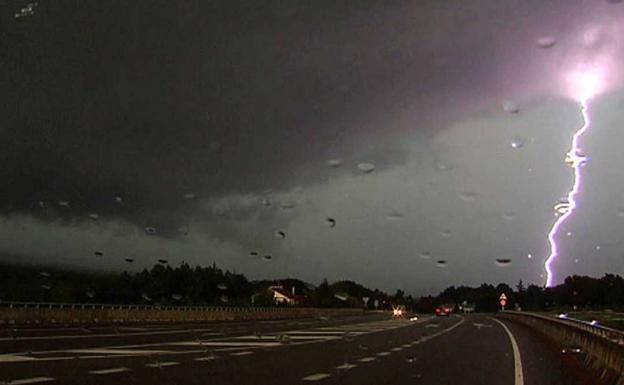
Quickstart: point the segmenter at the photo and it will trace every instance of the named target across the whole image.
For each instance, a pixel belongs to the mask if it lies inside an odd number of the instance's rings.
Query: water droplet
[[[227,295],[223,294],[219,296],[220,301],[224,303],[228,303],[229,301],[229,299]]]
[[[541,48],[542,48],[546,49],[551,48],[555,45],[556,45],[557,41],[553,36],[543,36],[536,39],[536,44]]]
[[[370,173],[375,170],[375,165],[371,163],[359,163],[357,166],[359,170],[363,172],[364,173]]]
[[[284,209],[291,209],[295,207],[296,205],[296,203],[292,201],[282,201],[280,205],[281,208]]]
[[[99,251],[95,251],[94,254],[96,256],[101,256],[99,257],[103,256],[103,252]]]
[[[131,258],[127,258],[124,260],[128,263],[133,263],[134,261],[135,260]]]
[[[271,205],[271,203],[269,199],[266,198],[262,200],[262,205],[266,207],[272,206]]]
[[[51,289],[51,286],[49,285],[44,285],[46,284],[42,285],[41,286],[42,289],[47,291]]]
[[[446,267],[447,265],[447,261],[443,260],[438,260],[436,263],[437,266],[440,267]]]
[[[121,203],[123,202],[122,197],[118,196],[114,197],[115,202],[117,203]]]
[[[335,293],[334,296],[337,299],[341,301],[347,301],[348,297],[349,296],[345,293],[339,292],[341,293]]]
[[[601,249],[601,245],[600,247],[599,245],[594,248],[599,251]]]
[[[447,162],[439,160],[435,162],[435,166],[438,170],[442,171],[446,171],[453,170],[455,167],[456,166],[451,163]]]
[[[92,214],[88,214],[89,217],[94,220],[98,220],[99,219],[99,215],[95,213],[90,213]]]
[[[43,201],[39,201],[38,203],[40,208],[45,208],[46,206],[45,202]]]
[[[172,294],[171,297],[173,299],[176,301],[180,301],[183,297],[182,295],[178,294]]]
[[[145,229],[146,233],[150,234],[154,234],[156,233],[156,229],[153,227],[146,227]]]
[[[446,229],[441,232],[441,235],[446,238],[450,238],[452,234],[451,230],[447,229]]]
[[[192,193],[186,193],[185,195],[184,193],[184,198],[189,200],[194,199],[196,198],[196,194]]]
[[[251,251],[250,254],[252,256],[257,256],[260,254],[256,251]]]
[[[50,273],[49,273],[45,271],[42,271],[38,274],[43,277],[48,278],[51,276]]]
[[[578,263],[579,261],[579,259],[575,259],[575,263]]]
[[[419,255],[421,259],[430,259],[431,257],[431,252],[427,251],[424,251],[419,254]]]
[[[274,234],[277,239],[285,239],[286,237],[286,236],[285,232],[281,231],[276,231],[275,234]]]
[[[68,207],[70,203],[69,201],[60,201],[59,200],[58,205],[64,207]]]
[[[267,261],[268,261],[272,259],[272,256],[270,255],[266,255],[262,258]]]
[[[146,301],[149,302],[153,301],[152,300],[152,298],[147,295],[148,294],[142,293],[141,297]]]
[[[363,344],[359,344],[358,347],[359,351],[360,350],[366,351],[370,349],[369,348],[368,346]]]
[[[336,168],[342,165],[342,160],[338,159],[332,159],[328,161],[327,160],[327,165],[331,167]]]
[[[515,149],[519,149],[523,147],[524,145],[524,139],[517,137],[511,140],[511,147]]]
[[[217,285],[217,288],[220,290],[227,290],[228,288],[227,284],[223,283],[221,283]]]
[[[617,216],[622,217],[624,217],[624,208],[619,208],[617,211]]]
[[[400,220],[403,219],[403,214],[398,212],[391,212],[386,215],[386,219],[392,221]]]
[[[475,201],[478,196],[478,193],[474,192],[462,192],[464,193],[460,193],[460,198],[465,201],[469,201],[470,202]]]
[[[501,267],[506,267],[510,265],[511,263],[511,259],[507,259],[499,258],[495,260],[496,264]]]
[[[532,257],[533,257],[531,253],[528,253],[527,256],[528,259],[532,259]]]
[[[336,225],[336,220],[332,218],[328,217],[329,218],[326,218],[325,222],[330,228],[334,228]]]
[[[572,236],[572,232],[568,232],[565,234],[569,237]]]
[[[166,264],[169,262],[165,259],[158,259],[158,262],[161,264]]]
[[[519,113],[519,109],[516,104],[512,101],[505,101],[502,103],[502,107],[505,112],[515,114]]]
[[[89,290],[87,290],[85,294],[86,294],[87,297],[92,299],[93,298],[95,297],[95,293],[93,291]]]

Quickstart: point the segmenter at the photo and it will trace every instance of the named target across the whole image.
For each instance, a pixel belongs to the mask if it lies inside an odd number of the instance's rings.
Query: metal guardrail
[[[560,318],[541,314],[511,311],[499,312],[499,317],[511,319],[523,324],[536,330],[556,341],[561,345],[579,348],[578,352],[584,354],[584,362],[587,367],[594,371],[601,380],[595,383],[603,383],[624,385],[624,332],[588,322],[566,317]]]
[[[547,320],[550,322],[556,322],[577,328],[601,338],[611,341],[620,345],[624,345],[624,331],[610,328],[597,324],[593,324],[590,322],[569,317],[554,317],[541,314],[511,311],[505,311],[505,313],[539,318]]]
[[[267,312],[273,312],[286,311],[290,308],[280,307],[246,307],[224,306],[167,306],[163,305],[115,304],[85,303],[42,302],[28,302],[0,301],[0,307],[16,309],[66,309],[79,310],[81,309],[104,310],[108,309],[113,310],[162,310],[185,311],[190,311],[221,312],[225,311],[232,312],[256,312],[260,311]]]

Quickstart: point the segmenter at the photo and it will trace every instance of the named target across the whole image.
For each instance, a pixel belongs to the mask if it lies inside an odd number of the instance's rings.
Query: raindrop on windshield
[[[276,231],[275,234],[274,234],[277,239],[285,239],[286,237],[286,236],[285,232],[281,231]]]
[[[338,159],[332,159],[328,161],[327,160],[327,165],[334,168],[338,167],[342,165],[342,160]]]
[[[334,228],[336,224],[336,220],[332,218],[328,217],[329,218],[326,218],[325,222],[330,228]]]
[[[441,234],[443,237],[447,238],[451,237],[452,233],[451,230],[446,229],[442,231]]]
[[[515,103],[511,101],[505,101],[502,103],[502,107],[504,111],[509,113],[516,114],[519,112],[519,109]]]
[[[498,266],[502,267],[506,267],[510,265],[511,263],[511,259],[510,259],[499,258],[495,260],[495,262]]]
[[[504,219],[509,221],[514,219],[516,214],[515,213],[515,212],[508,211],[508,212],[503,213],[503,217]]]
[[[114,197],[115,202],[117,203],[121,203],[123,202],[122,197],[118,196]]]
[[[45,208],[45,202],[43,201],[39,201],[38,203],[40,207],[41,208]]]
[[[440,267],[446,267],[447,265],[447,261],[443,260],[438,260],[436,263],[437,266]]]
[[[226,303],[230,300],[229,299],[227,295],[223,294],[224,295],[220,295],[219,298],[221,302]]]
[[[95,213],[90,213],[92,214],[88,214],[89,217],[94,220],[98,220],[99,219],[99,215]]]
[[[530,253],[528,253],[527,256],[528,259],[532,259],[533,255]]]
[[[601,249],[601,245],[600,247],[599,245],[594,248],[598,251]]]
[[[165,259],[158,259],[158,262],[161,264],[166,264],[169,262]]]
[[[348,295],[345,293],[335,293],[334,296],[337,299],[341,301],[346,301],[348,299]]]
[[[386,219],[392,221],[400,220],[403,219],[403,214],[401,213],[395,212],[391,212],[386,215]]]
[[[154,234],[156,233],[156,229],[153,227],[146,227],[145,229],[146,233],[150,234]]]
[[[95,251],[94,254],[96,256],[103,256],[103,252],[99,251]]]
[[[91,290],[87,290],[85,294],[86,294],[87,297],[93,299],[95,297],[95,293]]]
[[[142,296],[142,299],[146,300],[144,301],[151,302],[152,300],[153,299],[146,294],[147,293],[142,293],[141,298]]]
[[[557,41],[554,37],[550,36],[544,36],[536,39],[536,44],[541,48],[547,49],[553,47],[557,42]]]
[[[252,256],[257,256],[260,254],[256,251],[251,251],[250,254]]]
[[[270,200],[265,198],[265,199],[262,200],[262,205],[266,207],[269,207],[271,204]]]
[[[624,208],[621,208],[617,210],[617,216],[624,217]]]
[[[178,294],[172,294],[171,297],[176,301],[180,301],[183,297],[182,295]]]
[[[464,193],[460,193],[460,198],[465,201],[471,201],[469,202],[475,201],[478,195],[478,193],[474,192],[462,192]]]
[[[51,289],[51,286],[49,285],[44,285],[46,284],[42,285],[41,286],[42,289],[47,291]]]
[[[424,251],[419,254],[419,255],[421,259],[430,259],[431,257],[431,252],[427,251]]]
[[[523,147],[524,145],[524,139],[517,137],[511,140],[511,147],[515,149],[519,149]]]
[[[220,290],[227,290],[228,288],[226,284],[225,283],[221,283],[217,285],[217,288]]]
[[[280,207],[283,209],[291,209],[295,207],[296,205],[296,203],[292,201],[283,201],[280,203]]]
[[[133,263],[134,261],[134,259],[130,258],[125,258],[125,261],[128,263]]]
[[[58,205],[64,207],[68,207],[70,202],[68,201],[60,201],[59,200]]]
[[[48,278],[51,276],[50,273],[49,273],[45,271],[41,271],[39,274],[40,276]]]
[[[444,161],[436,161],[435,164],[436,169],[440,170],[441,171],[447,171],[452,170],[456,167],[451,163],[448,163]]]
[[[192,193],[186,193],[185,195],[184,193],[184,198],[190,200],[196,198],[196,194]]]
[[[363,172],[364,173],[370,173],[375,170],[375,165],[371,163],[359,163],[357,166],[359,170]]]
[[[270,255],[266,255],[262,258],[267,261],[268,261],[272,259],[272,256]]]

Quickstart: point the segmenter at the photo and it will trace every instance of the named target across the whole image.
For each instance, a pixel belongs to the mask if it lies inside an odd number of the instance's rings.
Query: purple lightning
[[[557,242],[557,234],[561,226],[572,214],[577,206],[576,196],[580,189],[582,182],[581,167],[586,161],[586,157],[582,153],[579,146],[579,141],[582,135],[587,131],[591,124],[591,121],[588,110],[588,100],[597,93],[601,79],[599,73],[595,71],[589,72],[582,72],[574,74],[572,79],[576,85],[576,97],[579,102],[583,121],[582,126],[573,134],[571,147],[566,155],[565,162],[573,168],[573,185],[567,195],[567,199],[555,205],[555,215],[559,215],[548,234],[548,238],[550,246],[550,253],[544,264],[546,272],[546,287],[552,286],[554,281],[554,273],[552,265],[557,258],[559,254]]]

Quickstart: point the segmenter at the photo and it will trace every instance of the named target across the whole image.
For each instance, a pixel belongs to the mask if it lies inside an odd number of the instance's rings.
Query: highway
[[[581,356],[561,351],[567,347],[554,346],[525,327],[509,321],[494,319],[487,315],[457,315],[439,318],[424,316],[417,321],[378,315],[345,318],[165,325],[146,325],[127,327],[58,328],[30,327],[0,329],[0,384],[241,384],[386,384],[547,385],[588,383],[580,364]]]

